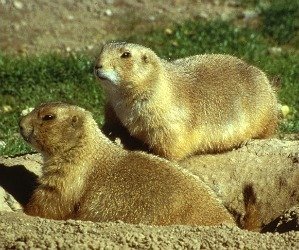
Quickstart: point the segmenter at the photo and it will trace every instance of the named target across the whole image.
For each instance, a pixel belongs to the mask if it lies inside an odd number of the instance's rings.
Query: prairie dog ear
[[[81,127],[82,123],[82,121],[81,117],[80,117],[76,115],[74,115],[73,117],[72,115],[71,122],[72,127],[77,128]]]
[[[145,63],[149,63],[150,59],[149,61],[149,57],[146,53],[142,55],[142,61]]]

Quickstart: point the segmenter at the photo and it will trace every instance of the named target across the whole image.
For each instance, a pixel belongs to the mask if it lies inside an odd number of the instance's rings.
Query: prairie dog
[[[26,214],[54,219],[77,219],[103,222],[121,220],[128,223],[138,223],[158,225],[180,224],[199,225],[218,225],[222,223],[234,224],[234,221],[229,213],[208,186],[198,178],[175,164],[161,158],[141,152],[135,152],[127,151],[116,145],[101,133],[90,112],[79,107],[60,103],[48,103],[38,107],[21,119],[20,126],[21,134],[28,143],[41,152],[44,158],[43,173],[39,180],[39,185],[33,194],[29,202],[24,208]]]
[[[277,98],[265,74],[260,70],[233,56],[218,54],[209,54],[197,55],[172,61],[167,61],[160,58],[150,49],[137,44],[121,43],[109,43],[104,45],[95,65],[95,74],[103,87],[108,97],[106,123],[104,127],[106,135],[116,133],[115,137],[122,137],[121,126],[125,127],[131,136],[146,144],[153,153],[171,160],[180,160],[190,155],[198,153],[219,152],[231,149],[252,138],[265,138],[270,136],[275,132],[277,125]],[[126,140],[122,143],[126,146]]]

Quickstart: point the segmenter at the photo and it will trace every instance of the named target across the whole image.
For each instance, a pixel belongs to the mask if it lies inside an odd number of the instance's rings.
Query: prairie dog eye
[[[131,57],[131,53],[127,51],[128,52],[124,52],[121,56],[121,58],[127,58]]]
[[[44,115],[42,118],[43,121],[47,121],[55,119],[56,116],[51,114],[46,114],[48,115]]]

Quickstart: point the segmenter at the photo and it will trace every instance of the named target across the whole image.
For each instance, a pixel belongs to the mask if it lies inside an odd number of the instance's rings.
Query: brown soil
[[[237,227],[229,227],[225,226],[215,227],[201,227],[179,226],[159,227],[140,225],[131,225],[120,222],[112,223],[96,223],[68,220],[70,221],[54,221],[30,217],[15,213],[0,213],[0,245],[7,249],[104,249],[209,249],[298,249],[299,241],[299,236],[298,232],[290,232],[286,234],[262,234],[239,230]]]
[[[132,34],[141,34],[152,29],[163,28],[168,28],[177,23],[196,18],[200,21],[209,18],[218,17],[225,19],[244,16],[243,11],[238,5],[236,1],[202,0],[203,1],[185,0],[149,1],[141,0],[136,1],[132,0],[109,0],[99,1],[91,0],[81,1],[65,0],[61,1],[55,0],[51,1],[41,0],[0,0],[0,14],[1,18],[0,33],[0,49],[7,52],[32,53],[40,53],[48,51],[65,51],[90,50],[107,40],[118,39],[129,36]]]
[[[168,227],[158,227],[143,225],[131,225],[120,222],[102,223],[97,223],[78,221],[56,221],[30,217],[23,214],[20,205],[27,202],[36,184],[36,178],[41,172],[41,158],[39,154],[21,156],[12,158],[0,157],[0,212],[0,245],[10,249],[23,249],[39,247],[43,249],[51,247],[56,248],[102,248],[106,247],[133,248],[143,249],[148,248],[200,248],[217,249],[221,248],[252,249],[262,248],[267,249],[298,249],[299,242],[299,214],[299,194],[298,190],[299,178],[299,140],[293,141],[273,139],[251,141],[239,149],[221,154],[196,156],[180,163],[181,165],[199,176],[209,184],[219,196],[241,225],[244,214],[244,205],[243,188],[246,183],[252,183],[257,196],[257,208],[261,215],[263,230],[267,234],[246,231],[235,227],[192,227],[179,225]]]

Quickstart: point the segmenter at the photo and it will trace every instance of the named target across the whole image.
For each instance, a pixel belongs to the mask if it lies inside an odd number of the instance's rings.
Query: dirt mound
[[[260,213],[261,223],[263,225],[267,224],[278,216],[285,210],[295,205],[299,204],[299,141],[291,141],[274,139],[268,140],[257,140],[251,141],[239,149],[221,154],[195,156],[182,162],[181,165],[193,173],[201,177],[218,195],[224,202],[227,208],[233,213],[241,225],[245,213],[243,191],[246,185],[252,185],[257,197],[256,206]]]
[[[299,242],[299,232],[290,232],[282,235],[266,233],[268,234],[255,233],[241,230],[236,227],[221,226],[217,227],[202,227],[180,226],[157,227],[142,225],[131,225],[120,222],[114,223],[96,223],[68,220],[70,221],[57,221],[35,218],[16,213],[1,212],[0,215],[0,245],[8,249],[26,249],[30,248],[49,249],[61,248],[66,249],[108,249],[117,248],[126,249],[130,248],[141,249],[225,249],[257,249],[261,248],[266,249],[297,249]]]
[[[211,248],[215,249],[228,248],[244,248],[255,249],[259,247],[275,249],[297,249],[299,242],[299,226],[299,193],[298,189],[299,179],[299,141],[290,141],[274,139],[251,141],[239,149],[221,154],[196,156],[182,162],[181,165],[199,176],[212,187],[235,217],[241,226],[244,215],[244,200],[243,193],[244,185],[251,183],[257,196],[257,207],[260,214],[264,232],[274,232],[265,234],[250,232],[234,227],[223,226],[219,227],[200,227],[180,226],[160,227],[141,225],[131,225],[120,222],[110,223],[97,223],[77,221],[56,221],[27,216],[22,213],[20,204],[27,202],[36,184],[36,180],[41,171],[41,158],[39,154],[20,156],[12,158],[0,158],[0,199],[0,240],[0,245],[9,248],[21,249],[38,247],[43,248],[102,248],[106,247],[149,248]],[[284,234],[274,233],[279,232]]]

